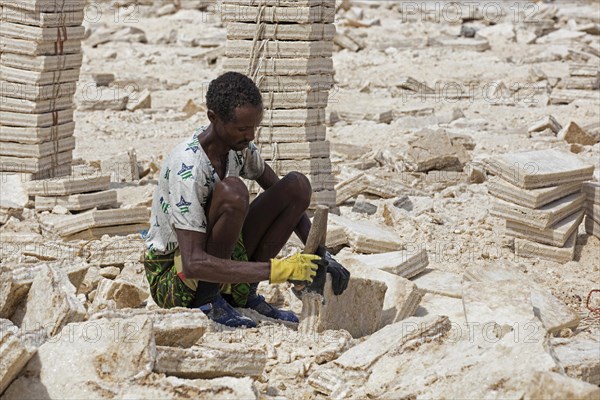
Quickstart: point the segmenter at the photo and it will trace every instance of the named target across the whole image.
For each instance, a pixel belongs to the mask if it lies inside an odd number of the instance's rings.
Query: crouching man
[[[206,95],[207,114],[211,124],[195,131],[191,137],[176,146],[164,161],[153,199],[150,229],[146,237],[147,251],[144,264],[153,299],[161,307],[168,308],[177,306],[199,308],[212,320],[231,327],[255,327],[254,321],[241,315],[232,307],[247,307],[273,319],[297,322],[298,318],[293,312],[276,309],[257,293],[257,282],[267,280],[272,283],[291,281],[312,282],[320,258],[328,260],[328,273],[332,274],[334,294],[341,294],[348,285],[349,272],[321,248],[313,255],[298,254],[282,259],[275,258],[294,231],[305,244],[311,225],[306,213],[311,197],[311,185],[304,175],[293,171],[280,179],[263,160],[252,141],[263,116],[261,92],[249,78],[241,74],[228,72],[211,82]],[[248,190],[240,178],[255,180],[265,191],[250,204]]]

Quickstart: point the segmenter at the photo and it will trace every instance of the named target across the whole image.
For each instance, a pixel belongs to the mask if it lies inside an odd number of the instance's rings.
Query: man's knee
[[[310,182],[307,177],[303,174],[295,171],[289,173],[282,179],[286,184],[286,189],[287,193],[291,195],[293,200],[298,202],[304,209],[309,207],[312,194],[312,188]]]
[[[211,202],[219,207],[223,207],[229,210],[234,210],[241,211],[245,213],[248,211],[249,203],[249,193],[247,188],[240,178],[234,177],[227,177],[216,184],[213,194],[213,198]]]

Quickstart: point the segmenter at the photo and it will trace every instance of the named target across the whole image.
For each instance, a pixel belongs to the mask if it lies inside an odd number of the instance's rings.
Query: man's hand
[[[283,259],[271,259],[270,283],[282,283],[286,281],[294,281],[311,283],[316,273],[318,266],[314,261],[320,260],[320,256],[298,253]]]
[[[320,246],[316,253],[321,256],[323,260],[328,262],[327,272],[331,274],[332,278],[332,288],[335,295],[339,295],[343,293],[346,289],[348,285],[350,278],[350,272],[332,257],[330,253],[322,246]]]

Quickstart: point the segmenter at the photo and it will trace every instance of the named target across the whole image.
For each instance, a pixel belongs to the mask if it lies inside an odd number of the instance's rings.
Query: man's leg
[[[277,255],[288,240],[309,205],[312,191],[309,181],[304,175],[294,172],[289,174],[259,196],[252,202],[242,230],[247,253],[251,261],[268,261]],[[257,283],[252,283],[246,306],[268,317],[294,322],[298,322],[296,315],[291,312],[277,309],[266,302],[263,297],[256,294]]]
[[[207,216],[208,225],[207,230],[208,235],[206,253],[220,258],[229,259],[241,231],[249,206],[249,199],[248,190],[240,179],[228,177],[216,184],[209,202]],[[219,296],[220,284],[199,281],[195,299],[194,306],[198,306],[210,302]]]
[[[216,184],[209,203],[207,216],[208,224],[207,230],[208,234],[206,253],[216,257],[229,259],[237,241],[249,208],[249,197],[247,188],[239,178],[230,177],[224,179]],[[230,326],[241,326],[252,327],[257,326],[252,320],[243,316],[233,309],[219,294],[220,284],[199,281],[193,305],[197,307],[211,303],[211,309],[204,310],[210,318],[220,323]]]
[[[246,250],[251,261],[268,261],[278,254],[290,237],[310,203],[312,191],[309,181],[304,175],[296,172],[291,172],[266,191],[257,197],[251,204],[242,229]]]

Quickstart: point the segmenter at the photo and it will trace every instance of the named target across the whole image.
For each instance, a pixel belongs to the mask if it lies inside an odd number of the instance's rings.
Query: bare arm
[[[265,163],[265,168],[262,175],[257,179],[257,182],[265,191],[280,180],[277,175],[269,165]],[[304,245],[305,244],[311,227],[311,222],[305,212],[301,219],[295,228],[294,231]]]
[[[175,228],[183,263],[183,273],[187,279],[197,279],[207,282],[222,283],[256,282],[270,279],[271,266],[269,262],[245,262],[219,258],[211,255],[205,251],[207,234],[199,232],[179,229]]]

